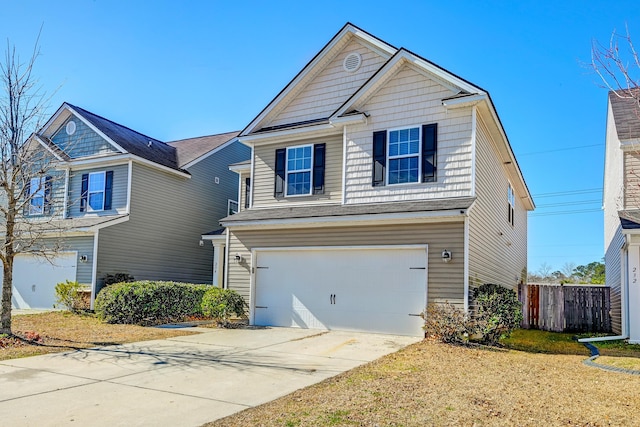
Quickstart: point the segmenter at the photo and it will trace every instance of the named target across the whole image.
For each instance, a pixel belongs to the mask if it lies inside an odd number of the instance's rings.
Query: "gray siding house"
[[[640,343],[640,280],[638,276],[640,269],[640,111],[637,103],[628,91],[609,92],[608,100],[603,201],[604,201],[605,284],[611,288],[611,302],[612,330],[633,343]]]
[[[240,177],[240,212],[220,221],[227,229],[225,235],[210,238],[227,247],[225,285],[244,295],[250,307],[250,320],[253,324],[367,331],[421,336],[421,314],[429,302],[448,302],[469,310],[473,288],[484,283],[497,283],[515,289],[527,273],[527,213],[535,207],[507,137],[488,92],[404,48],[396,48],[351,24],[346,24],[252,122],[237,137],[252,150],[251,160],[230,166]]]
[[[46,248],[57,248],[46,260],[30,253],[17,256],[14,268],[14,287],[12,305],[18,308],[50,308],[55,301],[54,288],[56,283],[66,280],[77,281],[90,287],[92,304],[107,274],[126,273],[138,279],[183,281],[197,283],[212,283],[213,253],[200,239],[201,231],[216,228],[219,219],[228,215],[229,200],[237,204],[237,175],[229,169],[229,165],[250,158],[250,149],[237,141],[235,132],[169,142],[160,141],[65,102],[39,132],[31,136],[30,143],[48,153],[51,168],[44,179],[30,183],[31,202],[24,213],[34,225],[39,222],[49,231],[41,237]]]

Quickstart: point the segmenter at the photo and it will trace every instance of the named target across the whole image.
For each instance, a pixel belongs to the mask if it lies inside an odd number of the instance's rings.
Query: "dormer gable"
[[[397,49],[348,22],[329,42],[241,133],[241,136],[252,134],[264,129],[276,129],[284,126],[310,122],[318,122],[326,119],[372,76],[397,50]]]

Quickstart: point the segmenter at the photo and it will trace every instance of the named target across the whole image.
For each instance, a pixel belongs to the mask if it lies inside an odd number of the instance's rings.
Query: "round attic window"
[[[347,55],[343,62],[343,67],[345,71],[350,72],[354,72],[360,68],[362,62],[362,58],[360,54],[355,52]]]
[[[65,130],[67,134],[68,135],[72,135],[75,133],[76,129],[76,123],[72,120],[66,124]]]

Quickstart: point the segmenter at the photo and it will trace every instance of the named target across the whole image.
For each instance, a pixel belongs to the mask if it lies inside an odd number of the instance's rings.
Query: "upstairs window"
[[[29,193],[30,197],[29,210],[29,215],[40,215],[44,214],[45,194],[45,185],[46,177],[37,177],[35,178],[31,178],[30,183]]]
[[[437,123],[426,125],[397,129],[378,131],[373,133],[373,149],[372,186],[379,186],[414,183],[436,182],[437,136]]]
[[[311,181],[312,149],[310,144],[305,146],[293,147],[287,148],[286,157],[287,155],[286,170],[286,196],[297,195],[307,195],[311,194]]]
[[[397,184],[419,182],[420,166],[420,127],[389,131],[388,138],[388,184]]]
[[[95,172],[82,175],[82,184],[81,195],[80,212],[98,212],[112,209],[113,171],[103,171],[101,172]]]
[[[514,225],[515,201],[515,195],[512,187],[510,183],[508,185],[508,221],[512,226]]]
[[[277,198],[288,196],[299,196],[324,194],[325,149],[327,145],[323,144],[305,145],[277,149],[275,153],[275,177],[274,196]]]

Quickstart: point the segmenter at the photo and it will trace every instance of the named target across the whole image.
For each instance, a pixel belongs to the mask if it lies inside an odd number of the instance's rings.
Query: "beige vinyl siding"
[[[227,215],[227,200],[237,200],[238,190],[238,175],[228,169],[228,165],[245,160],[251,155],[248,147],[236,142],[190,167],[191,180],[134,162],[130,217],[129,221],[100,230],[99,238],[97,275],[99,283],[106,274],[124,272],[133,275],[136,279],[169,280],[199,283],[212,283],[212,249],[210,244],[199,246],[200,235],[220,228],[219,219]],[[220,183],[214,183],[217,176]]]
[[[105,216],[126,213],[128,176],[128,164],[123,164],[112,166],[105,166],[97,168],[77,170],[71,170],[69,180],[69,193],[67,209],[70,217],[95,216]],[[107,171],[113,171],[112,209],[96,212],[80,212],[80,205],[83,174],[89,174],[95,172],[105,172]]]
[[[303,88],[300,92],[267,126],[274,126],[284,124],[295,123],[312,119],[329,117],[336,110],[368,79],[383,65],[386,59],[356,40],[352,40],[318,73],[308,85]],[[359,53],[362,59],[362,63],[359,69],[351,74],[343,69],[344,58],[351,53]]]
[[[89,286],[92,282],[93,253],[94,239],[93,235],[89,235],[85,236],[63,237],[59,239],[46,238],[42,240],[43,247],[55,248],[59,248],[59,252],[66,252],[73,251],[77,252],[76,269],[76,278],[75,280],[81,284]],[[81,262],[79,258],[83,255],[87,256],[87,262]]]
[[[621,250],[624,243],[624,237],[622,233],[621,226],[618,226],[617,232],[612,239],[609,246],[606,248],[605,257],[605,285],[611,288],[610,292],[611,314],[612,328],[614,333],[621,334],[621,315],[622,311],[621,300],[622,282],[621,261]]]
[[[257,146],[254,149],[255,162],[253,180],[253,207],[257,208],[287,204],[340,202],[342,195],[342,161],[343,157],[342,136],[335,135],[321,138],[286,143]],[[320,195],[299,196],[274,198],[275,168],[275,149],[318,143],[325,143],[325,189],[324,194]]]
[[[349,126],[347,130],[347,154],[346,199],[347,203],[365,203],[452,197],[465,197],[471,195],[471,161],[472,115],[471,108],[465,108],[446,110],[442,105],[442,99],[455,94],[448,89],[409,66],[405,65],[378,90],[360,109],[370,115],[366,124]],[[394,185],[372,187],[372,140],[373,132],[377,131],[418,126],[433,123],[438,123],[437,162],[437,182],[425,183]]]
[[[640,209],[640,151],[629,151],[624,153],[624,193],[625,197],[624,204],[625,209]]]
[[[463,308],[464,302],[464,227],[462,222],[452,223],[399,225],[387,225],[348,227],[328,227],[305,229],[252,230],[231,229],[229,254],[228,286],[242,294],[248,301],[250,292],[251,250],[257,248],[311,246],[355,246],[378,245],[428,244],[428,302],[441,302],[448,301]],[[441,258],[441,252],[446,249],[451,251],[453,260],[449,263],[444,263]],[[243,263],[237,263],[234,258],[236,253],[242,255]]]
[[[521,201],[522,194],[515,194],[515,218],[513,227],[508,220],[508,186],[509,182],[504,165],[500,162],[499,157],[490,138],[488,129],[478,115],[476,137],[476,200],[469,213],[469,272],[470,286],[474,287],[486,283],[494,283],[512,287],[516,286],[527,267],[527,213]]]

